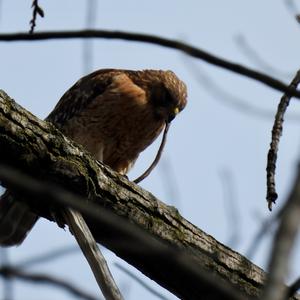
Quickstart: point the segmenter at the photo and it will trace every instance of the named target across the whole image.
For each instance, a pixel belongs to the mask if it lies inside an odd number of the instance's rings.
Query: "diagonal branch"
[[[268,203],[268,207],[271,212],[272,209],[272,204],[275,203],[278,196],[276,191],[275,178],[276,167],[278,148],[279,143],[283,128],[284,116],[291,99],[291,97],[286,94],[284,94],[279,102],[274,122],[272,130],[272,137],[268,154],[267,165],[266,169],[267,173],[267,193],[266,198]],[[290,85],[291,88],[296,88],[300,82],[300,69],[296,74]]]
[[[69,246],[62,246],[58,248],[49,250],[45,253],[38,255],[31,256],[28,258],[24,258],[18,261],[14,262],[15,267],[23,269],[34,266],[38,264],[47,263],[54,261],[52,260],[60,259],[64,256],[70,255],[76,253],[80,253],[80,249],[75,245],[71,245]]]
[[[120,239],[112,238],[108,242],[123,251],[130,255],[142,258],[144,263],[157,264],[161,265],[160,273],[162,272],[169,277],[169,272],[180,272],[174,276],[177,277],[181,285],[189,284],[193,291],[193,297],[188,290],[184,297],[188,297],[191,299],[198,299],[201,295],[212,294],[210,299],[221,298],[227,300],[236,300],[249,299],[240,295],[230,286],[226,285],[210,274],[205,272],[201,265],[197,266],[195,259],[191,254],[176,247],[172,247],[154,238],[147,233],[138,228],[119,217],[91,202],[86,203],[86,200],[71,193],[51,183],[43,183],[27,176],[6,165],[0,164],[0,176],[1,180],[11,191],[31,199],[30,203],[34,204],[33,200],[43,199],[44,206],[54,208],[56,204],[56,211],[69,207],[82,213],[88,219],[94,222],[95,227],[108,231]],[[211,289],[214,289],[214,293],[211,293]],[[199,283],[206,284],[199,286]],[[135,243],[137,244],[131,247]]]
[[[242,75],[260,82],[277,90],[284,92],[288,95],[300,98],[300,91],[294,89],[279,80],[268,75],[228,60],[221,58],[201,49],[180,41],[147,34],[120,31],[98,30],[82,30],[80,31],[58,31],[40,32],[32,34],[24,33],[6,33],[0,34],[0,41],[12,42],[15,41],[35,41],[40,40],[63,39],[86,38],[95,38],[118,39],[142,42],[153,44],[181,51],[188,55],[202,60],[213,65],[226,69],[238,74]]]
[[[267,279],[265,288],[262,299],[265,300],[281,300],[286,299],[289,291],[284,285],[284,282],[289,271],[289,263],[291,256],[294,243],[299,231],[300,217],[300,163],[297,169],[297,174],[291,191],[287,201],[281,211],[281,218],[280,223],[276,232],[271,250],[271,255],[268,268],[269,272],[269,275]]]
[[[59,287],[69,292],[75,296],[87,300],[94,300],[99,299],[81,290],[74,285],[66,281],[46,274],[36,273],[30,273],[14,267],[8,266],[4,266],[0,268],[0,276],[9,279],[13,278],[17,278],[21,280],[31,282],[36,284],[38,283],[42,283]]]
[[[17,183],[22,185],[22,194],[27,195],[34,193],[35,197],[26,197],[35,212],[51,220],[53,208],[59,216],[60,206],[70,207],[81,212],[97,242],[101,243],[161,285],[179,297],[185,299],[202,299],[204,294],[207,299],[242,299],[231,287],[239,290],[245,298],[250,297],[257,298],[263,286],[265,273],[244,257],[218,242],[183,218],[174,207],[167,206],[148,192],[95,161],[80,147],[71,142],[50,124],[37,118],[12,101],[4,92],[0,92],[0,162],[14,166],[41,181],[53,182],[49,184],[42,186],[23,177],[17,182],[18,176],[12,174],[10,190],[16,190]],[[64,191],[56,192],[52,185],[56,183],[84,197],[77,197]],[[8,178],[4,181],[5,171],[0,169],[2,182],[8,184]]]
[[[93,272],[97,282],[103,294],[107,300],[119,300],[123,299],[123,298],[114,280],[108,267],[105,259],[97,245],[85,221],[80,213],[71,209],[66,209],[64,213],[64,217],[68,225],[70,230],[76,239],[91,268]]]
[[[138,283],[146,290],[152,294],[156,297],[162,300],[168,300],[168,298],[163,295],[144,282],[140,277],[136,275],[132,272],[128,270],[128,269],[124,267],[120,264],[118,263],[113,264],[119,269],[121,270],[130,277]]]
[[[278,76],[282,78],[290,78],[292,77],[294,72],[289,72],[281,70],[270,64],[262,57],[259,54],[248,42],[246,38],[246,37],[241,34],[239,34],[234,37],[234,40],[242,53],[243,54],[258,67],[265,72]]]

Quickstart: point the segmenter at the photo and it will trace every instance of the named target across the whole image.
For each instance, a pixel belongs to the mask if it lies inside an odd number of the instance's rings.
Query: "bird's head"
[[[168,123],[172,121],[179,112],[183,110],[186,105],[187,101],[187,90],[186,86],[173,72],[168,70],[169,71],[155,71],[157,72],[155,77],[151,84],[150,91],[150,100],[154,107],[154,111],[156,116],[161,119],[162,118]]]

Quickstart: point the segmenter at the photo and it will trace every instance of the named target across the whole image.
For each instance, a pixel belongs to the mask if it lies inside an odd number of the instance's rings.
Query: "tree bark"
[[[182,217],[176,209],[163,203],[150,193],[103,165],[98,163],[87,154],[82,147],[69,140],[58,131],[53,125],[39,119],[18,105],[0,90],[0,162],[4,162],[42,180],[56,183],[84,197],[89,201],[105,207],[139,227],[144,229],[158,240],[189,252],[199,268],[211,273],[226,284],[231,285],[241,292],[242,296],[246,298],[257,298],[261,293],[265,278],[264,271],[249,261],[243,256],[220,243]],[[161,285],[165,287],[180,298],[187,299],[231,299],[222,296],[205,282],[195,282],[185,279],[180,269],[165,264],[163,259],[155,261],[147,260],[147,253],[138,253],[142,245],[131,243],[126,245],[126,240],[120,236],[115,236],[106,228],[100,228],[96,226],[95,222],[87,218],[86,220],[97,242],[101,243]],[[41,200],[32,202],[32,210],[46,218],[52,220],[51,210],[56,209],[47,205]],[[124,245],[136,249],[137,255],[133,255]]]

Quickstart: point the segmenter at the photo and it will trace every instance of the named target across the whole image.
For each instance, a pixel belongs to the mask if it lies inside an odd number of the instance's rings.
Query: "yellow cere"
[[[176,116],[179,112],[179,108],[177,107],[175,107],[174,112],[174,113]]]

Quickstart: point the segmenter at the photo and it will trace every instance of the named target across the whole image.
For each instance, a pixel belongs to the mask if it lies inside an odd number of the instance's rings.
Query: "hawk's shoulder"
[[[61,98],[53,110],[48,116],[46,120],[51,122],[58,127],[62,127],[66,122],[80,112],[94,99],[105,92],[107,88],[112,82],[114,76],[123,72],[115,69],[101,69],[103,70],[98,70],[88,75],[83,77],[74,84]]]

